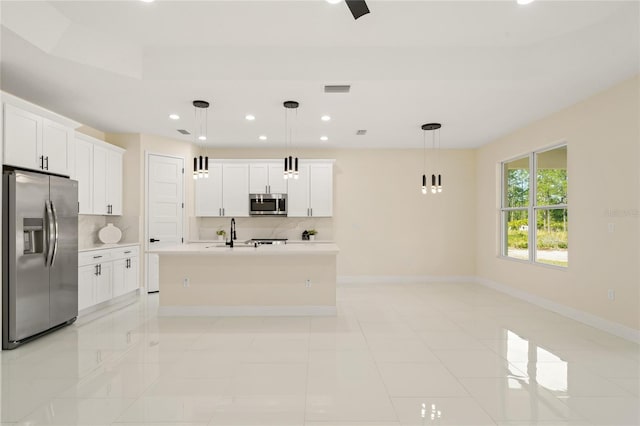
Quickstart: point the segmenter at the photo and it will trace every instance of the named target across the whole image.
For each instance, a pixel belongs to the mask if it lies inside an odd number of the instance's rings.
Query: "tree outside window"
[[[506,257],[564,267],[568,266],[568,247],[567,146],[561,146],[549,150],[534,152],[528,155],[502,164],[503,192],[501,212],[502,216],[502,255]],[[534,174],[530,173],[531,168],[535,170]]]

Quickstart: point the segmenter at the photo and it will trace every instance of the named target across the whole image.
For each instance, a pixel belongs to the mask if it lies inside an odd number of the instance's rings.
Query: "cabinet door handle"
[[[310,208],[310,216],[313,216],[313,210],[314,209]]]
[[[47,155],[45,158],[45,169],[48,170],[49,170],[49,159]]]
[[[44,156],[40,156],[39,158],[40,162],[40,168],[44,170]]]
[[[101,277],[101,270],[102,272],[101,264],[97,265],[99,266],[99,274]]]
[[[95,271],[94,275],[98,276],[99,274],[99,270],[98,266],[100,265],[95,265]]]

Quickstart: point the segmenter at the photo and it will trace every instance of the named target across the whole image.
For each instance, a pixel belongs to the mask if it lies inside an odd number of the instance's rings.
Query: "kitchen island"
[[[317,244],[245,245],[237,244],[232,248],[216,243],[191,243],[152,249],[149,253],[159,254],[160,316],[287,316],[336,315],[336,257],[339,250],[335,243]]]

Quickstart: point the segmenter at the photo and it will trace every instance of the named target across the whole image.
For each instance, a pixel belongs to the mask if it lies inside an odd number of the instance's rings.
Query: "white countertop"
[[[77,251],[81,252],[106,249],[121,248],[133,246],[138,246],[141,244],[139,243],[118,243],[114,244],[96,244],[89,246],[81,248]]]
[[[257,247],[240,244],[233,248],[227,247],[222,243],[217,241],[209,243],[192,243],[156,248],[148,251],[148,253],[179,255],[249,255],[253,256],[258,255],[333,255],[339,252],[338,246],[334,243],[329,243],[319,244],[315,243],[303,244],[291,244],[261,245]]]

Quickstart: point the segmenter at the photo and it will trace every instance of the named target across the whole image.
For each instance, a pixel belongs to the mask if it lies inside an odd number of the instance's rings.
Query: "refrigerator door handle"
[[[51,200],[50,203],[53,219],[54,227],[54,242],[50,265],[52,267],[54,266],[58,249],[59,235],[59,227],[57,213],[54,203]]]
[[[54,240],[55,236],[54,219],[49,199],[45,201],[46,217],[47,226],[46,229],[46,244],[45,263],[45,267],[51,266],[51,262],[53,253],[53,249],[55,242]]]

